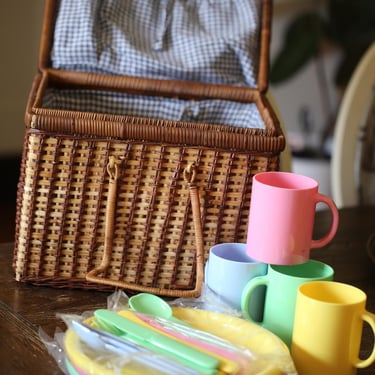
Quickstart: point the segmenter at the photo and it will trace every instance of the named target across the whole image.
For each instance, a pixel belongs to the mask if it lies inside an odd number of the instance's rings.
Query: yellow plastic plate
[[[245,374],[258,375],[279,375],[284,374],[293,375],[297,374],[287,346],[275,335],[263,328],[251,322],[235,317],[219,313],[202,310],[186,308],[175,308],[173,310],[174,316],[188,323],[195,328],[206,331],[223,338],[237,345],[248,349],[254,356],[254,361],[251,366],[251,370]],[[125,366],[117,361],[117,367],[122,366],[122,371],[118,373],[111,364],[113,359],[106,356],[100,356],[81,342],[76,334],[73,330],[68,329],[65,336],[65,345],[67,354],[70,361],[80,372],[93,375],[112,375],[119,374],[130,375],[142,373],[153,374],[158,374],[158,372],[152,371],[145,372],[145,367],[142,368],[134,362],[130,362]]]

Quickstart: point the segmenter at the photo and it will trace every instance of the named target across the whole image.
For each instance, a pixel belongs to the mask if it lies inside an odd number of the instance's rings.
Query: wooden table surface
[[[45,375],[62,374],[53,358],[49,355],[44,345],[39,338],[39,327],[52,337],[57,327],[65,329],[63,322],[56,317],[56,313],[75,313],[80,314],[85,311],[89,311],[106,306],[107,293],[78,290],[54,289],[47,287],[38,287],[16,282],[13,277],[13,271],[11,266],[13,245],[9,243],[0,245],[0,373],[12,375]],[[340,209],[340,220],[339,229],[333,241],[324,248],[312,250],[311,258],[320,260],[331,265],[335,271],[335,280],[352,284],[362,289],[368,296],[367,309],[375,314],[375,266],[370,260],[366,252],[366,243],[371,233],[375,232],[375,207]],[[330,222],[330,214],[326,211],[319,211],[316,218],[315,233],[315,238],[324,233]],[[364,335],[361,346],[361,356],[366,356],[372,348],[373,337],[369,327],[364,325]],[[375,375],[375,363],[370,368],[358,370],[357,375],[371,374]]]

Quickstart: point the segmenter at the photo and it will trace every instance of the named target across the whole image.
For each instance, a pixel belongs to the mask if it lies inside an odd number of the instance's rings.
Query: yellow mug
[[[297,293],[295,316],[291,351],[298,373],[302,375],[355,375],[357,368],[369,367],[375,360],[375,347],[373,347],[372,352],[366,359],[360,359],[359,355],[362,333],[363,321],[367,322],[375,333],[375,314],[366,311],[366,294],[361,290],[351,285],[332,281],[312,281],[301,285]]]

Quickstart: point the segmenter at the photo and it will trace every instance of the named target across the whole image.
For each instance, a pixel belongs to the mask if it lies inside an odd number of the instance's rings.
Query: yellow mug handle
[[[357,363],[354,365],[358,368],[364,368],[369,366],[373,363],[375,362],[375,341],[374,343],[372,352],[367,359],[361,360],[359,359]],[[373,331],[375,337],[375,315],[367,311],[363,314],[362,314],[361,318],[370,325]]]

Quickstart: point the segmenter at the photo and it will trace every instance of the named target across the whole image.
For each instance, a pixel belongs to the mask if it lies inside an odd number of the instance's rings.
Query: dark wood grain
[[[64,330],[65,326],[55,314],[62,313],[76,313],[80,314],[85,311],[92,311],[98,308],[106,306],[108,293],[83,290],[54,289],[47,287],[39,287],[16,282],[13,277],[13,271],[11,266],[13,246],[11,242],[0,245],[0,361],[2,374],[23,375],[27,374],[52,375],[62,373],[52,357],[48,353],[44,345],[39,338],[39,328],[49,335],[53,335],[57,327]],[[367,306],[368,311],[375,312],[375,266],[370,260],[366,251],[366,244],[369,237],[375,230],[375,207],[340,209],[340,220],[339,229],[333,241],[322,249],[315,249],[311,251],[311,257],[328,263],[335,269],[335,280],[352,284],[364,290],[368,297]],[[321,211],[317,213],[314,238],[318,238],[323,235],[329,226],[331,217],[328,211]],[[365,324],[361,353],[363,358],[372,350],[373,340],[372,332]],[[357,375],[375,375],[375,363],[368,368],[358,370]]]
[[[61,319],[57,317],[57,313],[75,313],[80,314],[85,311],[92,311],[98,308],[106,307],[107,294],[102,292],[78,290],[44,288],[16,282],[13,277],[13,271],[11,266],[13,247],[12,243],[0,245],[0,296],[0,374],[25,375],[30,374],[47,375],[62,374],[53,357],[49,355],[44,344],[39,339],[39,328],[52,338],[57,328],[65,330],[65,326]]]
[[[46,352],[44,344],[40,341],[36,326],[31,323],[28,319],[17,313],[4,303],[0,301],[0,353],[1,373],[6,374],[59,374],[61,373],[52,357]]]

